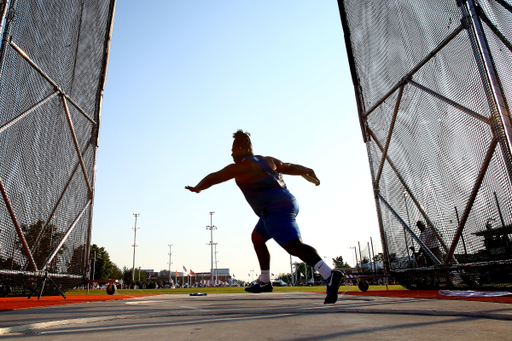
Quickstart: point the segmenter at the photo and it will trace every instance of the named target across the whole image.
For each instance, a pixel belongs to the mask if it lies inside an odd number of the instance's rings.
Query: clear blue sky
[[[247,279],[251,269],[258,275],[259,267],[249,238],[257,219],[234,182],[229,181],[197,194],[184,190],[185,185],[194,185],[206,175],[231,163],[232,133],[239,128],[250,132],[256,154],[267,155],[313,168],[323,183],[317,187],[299,177],[285,176],[288,187],[298,199],[301,209],[298,219],[304,242],[314,246],[330,265],[331,259],[340,255],[353,266],[354,260],[352,245],[365,244],[373,237],[374,246],[381,248],[365,145],[362,138],[336,0],[226,1],[144,1],[124,0],[117,3],[102,114],[97,166],[92,242],[106,248],[112,260],[120,267],[132,267],[134,214],[139,212],[137,239],[136,266],[158,270],[168,269],[168,244],[172,244],[172,270],[182,271],[183,266],[196,272],[210,271],[210,232],[205,227],[210,224],[209,212],[214,210],[213,223],[218,228],[214,233],[219,268],[229,268],[238,279]],[[290,257],[273,241],[268,241],[272,257],[271,273],[290,272]]]

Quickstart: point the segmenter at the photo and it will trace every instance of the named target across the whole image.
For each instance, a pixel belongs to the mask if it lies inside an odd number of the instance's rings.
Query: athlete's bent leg
[[[339,270],[333,270],[323,261],[314,248],[306,244],[305,245],[299,237],[286,243],[283,247],[290,254],[298,257],[306,263],[316,269],[327,282],[327,295],[324,301],[324,304],[332,304],[336,302],[338,297],[338,290],[345,276]]]
[[[268,249],[266,245],[266,241],[269,240],[263,237],[254,229],[251,236],[254,249],[256,253],[260,266],[260,270],[270,270],[270,254]]]
[[[253,293],[272,292],[273,290],[272,284],[270,282],[270,254],[266,244],[267,239],[264,237],[255,229],[252,234],[252,240],[255,251],[260,265],[261,273],[259,277],[260,281],[257,283],[245,289],[245,291]]]
[[[289,241],[283,247],[288,253],[299,258],[306,263],[311,266],[315,266],[322,259],[318,254],[317,250],[310,246],[306,244],[304,244],[300,238],[296,238]]]

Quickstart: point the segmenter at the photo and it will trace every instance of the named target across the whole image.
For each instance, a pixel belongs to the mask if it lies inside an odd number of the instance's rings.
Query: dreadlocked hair
[[[235,144],[241,147],[245,147],[250,148],[252,147],[252,143],[250,139],[250,133],[248,132],[243,132],[243,130],[239,129],[233,134],[234,142]]]

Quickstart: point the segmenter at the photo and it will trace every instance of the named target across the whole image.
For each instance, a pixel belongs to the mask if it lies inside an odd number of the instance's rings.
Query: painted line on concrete
[[[209,311],[206,309],[197,308],[193,307],[185,306],[180,306],[180,307],[188,309],[196,310],[201,311]]]
[[[116,315],[112,316],[96,317],[73,319],[55,321],[43,322],[29,324],[10,327],[0,328],[0,335],[3,335],[13,333],[17,333],[29,330],[38,329],[42,329],[72,324],[84,324],[88,323],[108,321],[112,320],[133,318],[138,315]]]
[[[129,305],[139,305],[158,302],[160,301],[153,300],[149,300],[147,301],[139,301],[127,302],[124,304]]]

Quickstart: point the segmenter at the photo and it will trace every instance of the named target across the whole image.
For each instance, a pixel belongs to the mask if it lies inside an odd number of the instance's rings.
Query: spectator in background
[[[441,245],[434,232],[431,227],[427,227],[423,221],[418,221],[416,225],[420,231],[420,235],[419,238],[432,253],[438,260],[442,262],[444,258],[443,252],[441,250]],[[422,253],[426,260],[427,265],[435,265],[434,261],[422,250],[421,254]]]

